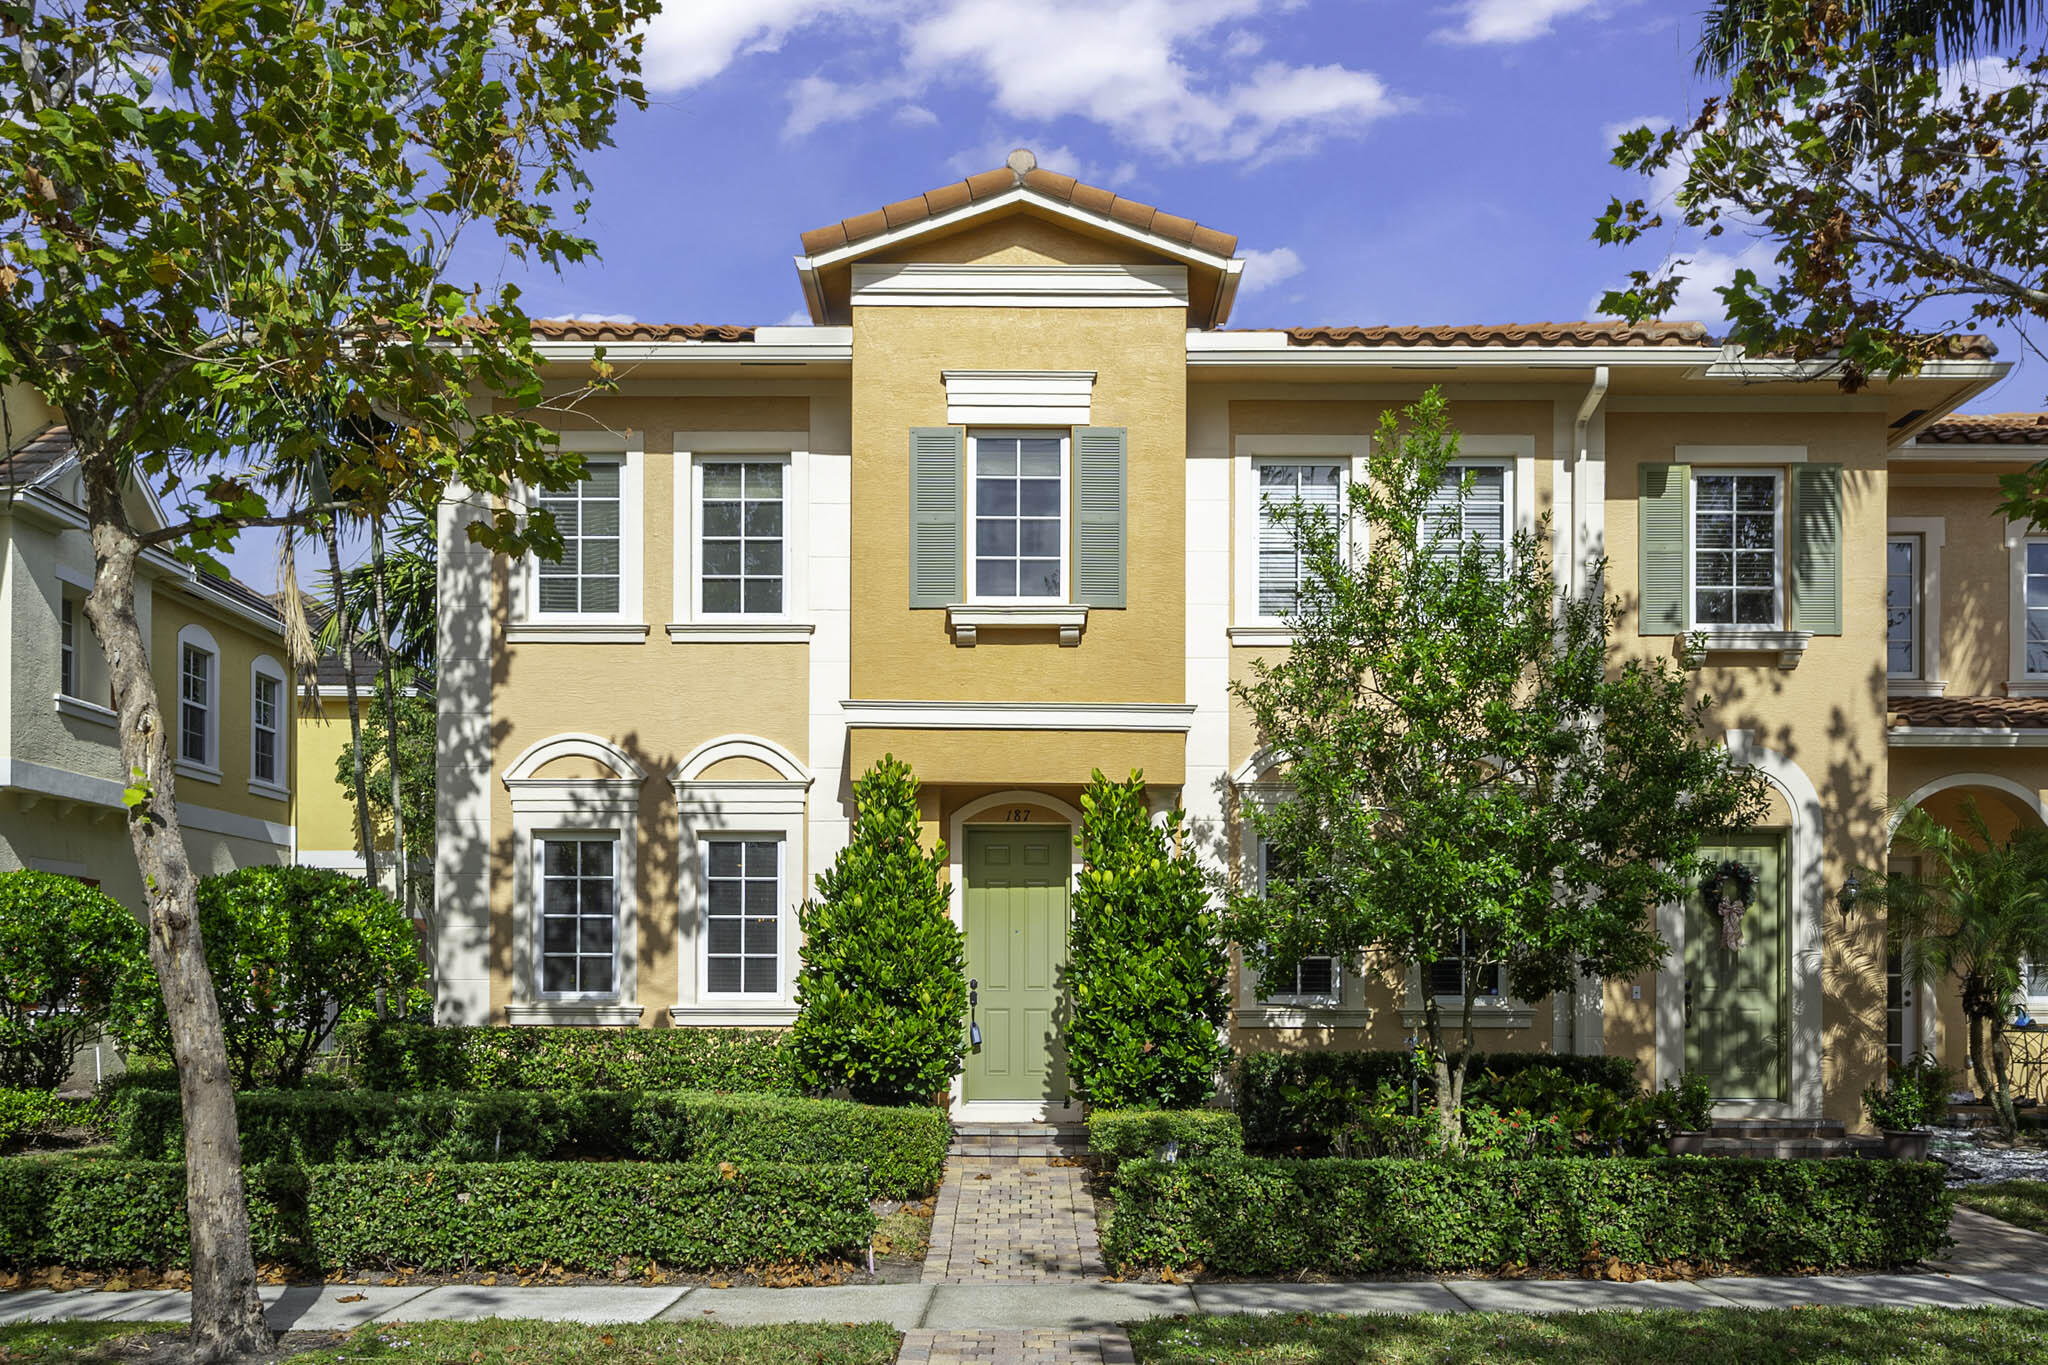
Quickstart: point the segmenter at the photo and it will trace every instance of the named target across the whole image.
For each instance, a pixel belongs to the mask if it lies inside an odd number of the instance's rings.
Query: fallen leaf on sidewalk
[[[352,1303],[364,1301],[367,1296],[361,1292],[342,1296],[337,1299],[337,1303]]]

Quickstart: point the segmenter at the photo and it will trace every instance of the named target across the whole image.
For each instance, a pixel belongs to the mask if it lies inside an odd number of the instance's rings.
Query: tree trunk
[[[184,1135],[191,1256],[193,1358],[219,1362],[268,1349],[272,1340],[258,1295],[246,1208],[235,1102],[217,999],[207,965],[196,908],[195,879],[183,841],[177,806],[171,732],[160,703],[136,612],[135,580],[140,548],[121,503],[122,477],[107,455],[81,442],[96,578],[84,609],[105,654],[119,720],[119,747],[128,782],[128,829],[147,898],[150,957],[159,977],[179,1080]]]
[[[2009,1141],[2015,1139],[2018,1133],[2017,1118],[2011,1093],[2008,1049],[2005,1040],[2005,1011],[1989,1018],[1991,1072],[1995,1087],[1992,1097],[1994,1113],[2002,1136]]]
[[[372,614],[380,650],[379,684],[386,715],[385,754],[388,769],[393,827],[394,862],[397,898],[410,917],[412,910],[411,879],[407,849],[398,740],[399,715],[393,680],[394,662],[386,600],[385,557],[381,515],[371,520],[372,588]]]
[[[366,879],[373,885],[379,884],[375,865],[372,816],[367,794],[358,685],[354,659],[352,624],[346,615],[345,584],[341,566],[336,519],[330,516],[323,524],[323,537],[328,554],[339,650],[342,664],[351,737],[351,758],[358,829],[358,847],[364,861]]]
[[[1430,1048],[1440,1130],[1440,1142],[1447,1153],[1462,1152],[1464,1145],[1460,1113],[1469,1052],[1470,1015],[1468,1009],[1465,1030],[1468,1041],[1457,1057],[1451,1057],[1444,1048],[1440,1016],[1434,993],[1429,990],[1426,968],[1423,975],[1425,1026]]]

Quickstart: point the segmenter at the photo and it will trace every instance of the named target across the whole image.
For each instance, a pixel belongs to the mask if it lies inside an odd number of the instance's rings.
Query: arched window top
[[[801,763],[788,749],[767,739],[746,735],[727,735],[707,742],[697,747],[678,764],[671,779],[675,784],[701,780],[716,765],[725,760],[736,758],[751,759],[773,770],[782,781],[809,783],[812,777]]]
[[[504,779],[509,782],[534,778],[545,765],[558,758],[577,757],[592,760],[608,769],[615,779],[644,780],[644,770],[622,749],[607,739],[594,735],[573,733],[553,736],[529,746],[508,767]]]

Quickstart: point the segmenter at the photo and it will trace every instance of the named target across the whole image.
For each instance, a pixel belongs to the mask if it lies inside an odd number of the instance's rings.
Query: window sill
[[[814,626],[807,622],[771,621],[711,621],[707,622],[671,623],[665,627],[669,640],[674,643],[808,643],[814,632]]]
[[[514,1026],[629,1026],[638,1024],[644,1012],[643,1006],[635,1004],[594,1001],[546,1001],[507,1004],[506,1009],[507,1023]]]
[[[1291,646],[1295,638],[1293,630],[1284,625],[1246,625],[1227,628],[1226,635],[1234,646]]]
[[[118,716],[114,710],[62,693],[55,695],[55,709],[58,714],[71,718],[112,728],[118,725]]]
[[[1088,606],[1081,604],[956,604],[948,607],[948,624],[959,647],[975,647],[980,630],[1057,629],[1061,647],[1077,647],[1089,613]]]
[[[1472,1020],[1474,1028],[1491,1028],[1508,1029],[1533,1027],[1534,1009],[1520,1002],[1493,1004],[1476,1001]],[[1443,1028],[1462,1028],[1464,1021],[1463,1001],[1458,1000],[1443,1000],[1438,1002],[1439,1022]],[[1426,1011],[1422,1006],[1403,1007],[1400,1012],[1403,1026],[1412,1029],[1423,1028],[1426,1023]]]
[[[184,759],[178,759],[174,765],[174,771],[179,776],[217,785],[223,781],[223,775],[218,768],[206,766]]]
[[[527,622],[508,625],[505,629],[505,641],[510,644],[573,643],[609,644],[635,644],[643,642],[650,632],[647,624],[612,622]]]
[[[697,1026],[785,1026],[795,1023],[798,1011],[795,1005],[778,1002],[759,1006],[710,1004],[671,1006],[668,1012],[673,1024]]]
[[[1699,627],[1688,633],[1695,639],[1701,641],[1705,652],[1777,653],[1779,669],[1790,671],[1798,666],[1814,632],[1799,630],[1770,630],[1736,627]]]
[[[252,778],[247,785],[247,792],[251,795],[288,803],[291,797],[289,789],[280,785]]]
[[[1947,681],[1903,678],[1888,678],[1887,683],[1888,696],[1905,698],[1922,697],[1939,697],[1945,695]]]
[[[2031,698],[2048,697],[2048,679],[2035,678],[2005,682],[2005,694],[2010,697]]]
[[[1264,1028],[1363,1027],[1369,1023],[1371,1010],[1356,1008],[1347,1008],[1334,1004],[1290,1003],[1278,1001],[1267,1001],[1238,1007],[1233,1014],[1238,1027]]]

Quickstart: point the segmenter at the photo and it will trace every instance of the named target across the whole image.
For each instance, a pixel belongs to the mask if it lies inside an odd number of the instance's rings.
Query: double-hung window
[[[1510,528],[1510,476],[1507,464],[1459,461],[1446,467],[1425,508],[1420,530],[1423,547],[1442,559],[1457,559],[1468,544],[1477,544],[1499,573],[1503,573]]]
[[[1916,535],[1893,535],[1887,541],[1886,608],[1887,618],[1887,675],[1894,678],[1920,678],[1923,672],[1922,643],[1922,565],[1921,538]]]
[[[1342,467],[1337,463],[1263,459],[1255,465],[1259,500],[1257,515],[1257,589],[1258,615],[1278,619],[1294,611],[1307,578],[1307,567],[1299,545],[1297,519],[1308,514],[1334,525],[1341,509],[1343,489]]]
[[[62,696],[77,698],[82,696],[77,638],[78,626],[78,600],[68,594],[62,597],[60,604],[60,671],[59,690]]]
[[[251,706],[251,781],[274,786],[280,785],[283,684],[282,679],[259,671],[253,676]]]
[[[1713,471],[1696,472],[1693,482],[1692,618],[1694,626],[1777,628],[1782,622],[1781,552],[1782,546],[1782,475],[1773,471]]]
[[[985,603],[1064,602],[1068,596],[1064,568],[1067,555],[1066,481],[1067,437],[1063,434],[976,434],[972,438],[972,598]]]
[[[596,837],[548,836],[538,840],[541,890],[540,922],[541,988],[544,997],[563,999],[608,997],[617,994],[618,884],[618,841],[611,834]]]
[[[705,882],[705,937],[704,990],[707,995],[775,996],[781,993],[780,927],[782,840],[770,838],[706,837],[701,844]]]
[[[179,727],[179,757],[184,761],[204,767],[212,767],[216,656],[198,645],[187,643],[181,647]]]
[[[621,536],[621,465],[617,460],[592,460],[587,465],[587,477],[573,489],[539,494],[538,506],[552,513],[563,541],[563,552],[557,561],[540,560],[536,570],[537,609],[546,616],[615,615],[621,610],[622,595]]]
[[[1468,971],[1473,974],[1475,983],[1474,998],[1495,998],[1504,994],[1502,983],[1503,971],[1498,965],[1481,963],[1474,959],[1468,934],[1460,930],[1454,951],[1441,956],[1427,968],[1429,992],[1441,1001],[1456,1000],[1461,1006],[1464,999]]]
[[[1336,1004],[1339,997],[1342,982],[1335,956],[1315,955],[1303,957],[1297,964],[1290,978],[1262,979],[1260,983],[1260,999],[1267,1002],[1302,1004]],[[1259,873],[1261,894],[1275,881],[1285,878],[1285,871],[1273,854],[1270,846],[1262,839],[1259,844]]]
[[[2024,547],[2024,655],[2025,673],[2030,676],[2048,676],[2048,540],[2028,540]]]
[[[778,458],[736,458],[698,461],[697,468],[699,504],[699,612],[705,616],[779,616],[785,612],[787,599],[787,524],[785,504],[788,462]]]

